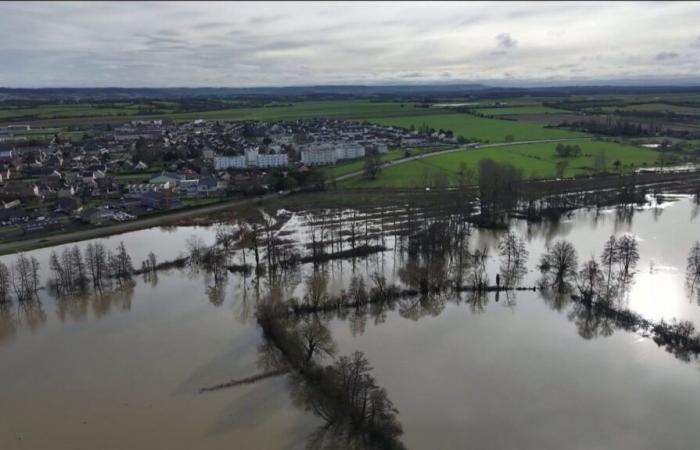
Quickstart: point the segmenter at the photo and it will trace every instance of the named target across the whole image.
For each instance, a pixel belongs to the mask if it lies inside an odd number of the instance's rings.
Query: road
[[[548,143],[588,139],[592,139],[585,137],[578,137],[576,138],[548,139],[544,140],[539,140],[519,141],[488,144],[481,145],[477,148],[471,147],[467,144],[459,147],[433,152],[387,162],[381,165],[382,169],[393,167],[398,165],[417,160],[457,152],[488,148],[492,148],[506,146],[542,143]],[[346,174],[335,178],[336,182],[364,175],[364,170]]]

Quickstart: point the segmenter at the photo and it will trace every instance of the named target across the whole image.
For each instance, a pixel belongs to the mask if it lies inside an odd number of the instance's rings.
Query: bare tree
[[[637,241],[635,237],[630,235],[624,235],[618,240],[617,247],[617,252],[619,260],[621,276],[623,280],[628,280],[631,273],[635,268],[640,258]]]
[[[0,262],[0,304],[4,304],[10,302],[10,272],[8,268],[4,263]]]
[[[38,261],[32,257],[31,259],[20,253],[12,267],[11,276],[11,283],[17,299],[20,301],[25,301],[33,299],[36,294],[38,287]]]
[[[148,262],[149,270],[151,271],[155,271],[157,267],[157,259],[156,255],[152,252],[149,252],[148,257]]]
[[[302,324],[299,330],[299,336],[301,340],[307,363],[325,356],[332,356],[335,351],[335,345],[330,332],[327,327],[323,325],[317,316],[309,316]]]
[[[78,290],[84,291],[87,285],[87,276],[86,271],[85,264],[79,248],[76,244],[70,251],[71,257],[71,262],[73,266],[73,271],[75,278],[75,285]]]
[[[504,265],[509,269],[513,267],[519,267],[525,264],[528,257],[528,252],[524,240],[511,231],[510,231],[501,238],[498,244],[499,254],[504,260]]]
[[[123,241],[118,246],[115,254],[109,254],[109,264],[112,275],[121,284],[127,281],[131,280],[134,270],[131,259],[125,248]]]
[[[191,262],[194,264],[199,264],[204,256],[206,252],[206,245],[203,240],[203,239],[195,235],[191,235],[186,241],[186,244]]]
[[[694,243],[687,259],[687,278],[692,289],[700,279],[700,241]]]
[[[357,304],[361,305],[367,303],[368,299],[368,295],[363,276],[355,275],[350,279],[349,292],[350,296]]]
[[[103,286],[103,280],[108,271],[107,251],[102,243],[98,242],[92,243],[92,242],[87,245],[85,252],[85,261],[88,268],[88,272],[93,285],[93,288],[101,290]]]
[[[598,263],[595,259],[591,259],[585,262],[579,274],[577,284],[578,289],[584,301],[591,303],[599,292],[604,280],[602,272]]]
[[[606,271],[607,285],[607,289],[609,291],[612,277],[613,266],[619,262],[618,244],[615,236],[611,236],[604,245],[603,252],[601,256],[601,261]]]
[[[546,252],[542,255],[539,267],[544,276],[551,276],[551,283],[559,289],[565,288],[577,276],[578,260],[577,253],[573,245],[569,242],[564,240],[556,241],[552,246],[548,247]]]

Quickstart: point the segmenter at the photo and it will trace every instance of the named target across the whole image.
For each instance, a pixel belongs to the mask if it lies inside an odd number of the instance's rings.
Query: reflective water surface
[[[359,219],[357,235],[342,231],[345,250],[350,239],[387,248],[368,256],[302,264],[282,272],[228,272],[222,278],[195,267],[159,271],[155,276],[135,276],[133,283],[96,294],[60,296],[47,287],[40,290],[36,301],[5,304],[0,311],[0,449],[302,448],[426,448],[623,449],[694,448],[700,439],[700,375],[696,358],[684,361],[640,333],[625,330],[565,297],[537,291],[476,292],[422,288],[450,284],[460,260],[453,246],[427,240],[414,249],[393,228],[374,221]],[[700,327],[699,293],[688,286],[686,268],[689,249],[700,237],[700,220],[695,199],[680,197],[639,209],[581,210],[557,222],[528,223],[514,220],[510,229],[525,240],[529,256],[519,286],[535,286],[541,277],[537,265],[546,246],[564,238],[575,245],[580,263],[594,255],[598,259],[609,235],[634,234],[641,254],[632,280],[615,302],[653,321],[688,320]],[[152,250],[162,262],[188,253],[187,240],[196,234],[209,246],[216,241],[214,227],[178,227],[134,232],[101,240],[111,250],[123,241],[137,269]],[[275,313],[278,302],[345,295],[360,276],[369,292],[377,275],[413,294],[385,302],[288,316]],[[325,212],[278,214],[272,211],[280,240],[306,255]],[[497,247],[505,231],[471,229],[467,238],[469,255],[485,250],[483,279],[492,286],[503,265]],[[49,253],[60,248],[29,252],[40,262],[42,286],[50,285]],[[392,219],[389,211],[384,222],[395,226],[403,220],[426,224],[426,218]],[[347,373],[362,373],[362,383],[341,382]],[[203,392],[199,390],[240,379],[235,385]],[[242,264],[243,255],[237,249],[228,263]],[[355,402],[357,392],[367,392],[364,402]],[[248,247],[245,260],[250,265],[254,254]],[[472,266],[462,284],[476,276]],[[355,351],[365,358],[351,365]],[[367,371],[352,372],[366,361]],[[0,258],[11,266],[14,255]],[[260,321],[263,312],[271,322]]]

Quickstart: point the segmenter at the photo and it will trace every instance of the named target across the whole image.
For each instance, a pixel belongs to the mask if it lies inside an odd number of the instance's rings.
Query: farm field
[[[426,158],[383,170],[375,180],[369,180],[360,177],[342,181],[337,186],[349,188],[404,187],[423,187],[431,184],[437,173],[440,178],[447,178],[451,184],[455,184],[456,177],[463,163],[475,171],[479,160],[489,158],[499,162],[507,162],[522,170],[525,177],[531,179],[555,178],[556,174],[556,163],[564,158],[555,157],[555,142],[541,144],[523,144],[463,151]],[[595,156],[603,152],[608,170],[613,170],[613,162],[620,160],[622,171],[631,171],[637,168],[655,165],[659,153],[645,148],[603,141],[580,140],[566,142],[570,145],[579,145],[582,150],[582,156],[574,158],[566,158],[568,166],[563,176],[568,177],[583,174],[593,174]]]
[[[50,105],[25,108],[8,108],[0,109],[0,119],[21,118],[25,117],[29,120],[44,119],[54,119],[78,117],[98,117],[121,116],[129,116],[136,115],[143,105],[126,104],[122,107],[102,107],[89,104],[77,104],[75,105]]]
[[[571,114],[570,111],[563,110],[540,105],[534,105],[530,106],[512,106],[506,107],[484,108],[478,108],[477,112],[484,115],[493,116],[519,115],[530,114]]]
[[[550,129],[535,123],[520,122],[478,117],[473,115],[465,114],[439,114],[419,116],[371,119],[370,121],[381,125],[408,128],[412,126],[418,128],[425,124],[430,127],[436,129],[451,130],[457,136],[461,136],[467,139],[473,139],[485,142],[506,142],[506,136],[512,136],[515,141],[546,139],[556,139],[580,137],[585,137],[585,134],[566,130]]]
[[[605,111],[613,112],[617,110],[630,112],[634,111],[645,112],[665,112],[688,115],[700,115],[700,108],[660,103],[647,103],[643,104],[639,104],[620,107],[609,107],[601,108]]]
[[[29,108],[12,108],[0,109],[0,121],[25,117],[27,122],[40,124],[46,126],[61,126],[96,123],[117,122],[134,119],[146,119],[167,118],[179,121],[186,121],[199,119],[229,121],[256,120],[265,121],[303,119],[314,118],[331,118],[355,120],[362,120],[379,117],[390,117],[431,114],[433,110],[417,107],[410,103],[386,102],[374,102],[366,100],[344,100],[342,101],[323,101],[301,102],[276,106],[267,106],[248,108],[234,108],[196,112],[165,112],[157,114],[138,115],[140,105],[127,105],[123,108],[99,108],[88,105],[64,105]],[[437,115],[442,111],[434,111]]]
[[[362,120],[379,117],[392,117],[431,114],[427,108],[418,108],[411,103],[360,101],[331,101],[303,102],[280,106],[267,106],[255,108],[242,108],[213,111],[171,114],[166,117],[178,120],[185,120],[200,119],[233,121],[246,120],[254,120],[267,121],[318,118]]]

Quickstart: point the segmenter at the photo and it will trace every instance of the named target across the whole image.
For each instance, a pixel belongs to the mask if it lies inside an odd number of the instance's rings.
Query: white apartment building
[[[302,150],[301,155],[301,162],[307,165],[330,165],[334,164],[340,160],[355,159],[361,158],[365,156],[365,147],[359,144],[351,142],[341,142],[332,144],[322,144],[311,147],[306,150]]]
[[[310,165],[326,165],[335,164],[337,161],[337,154],[334,148],[320,147],[301,151],[301,160],[303,164]]]
[[[214,168],[217,170],[225,170],[231,168],[243,169],[247,167],[246,160],[245,156],[223,156],[219,157],[214,157]]]
[[[363,158],[365,155],[365,147],[357,143],[351,142],[344,142],[336,145],[336,154],[338,160],[352,159]]]
[[[269,168],[274,167],[285,167],[289,165],[288,154],[259,154],[258,149],[246,149],[244,156],[223,156],[214,158],[214,168],[217,170],[225,170],[231,168],[242,169],[250,167]]]
[[[287,154],[259,154],[257,158],[257,167],[263,168],[276,167],[286,167],[289,163]]]

